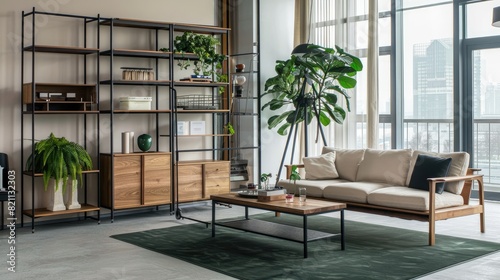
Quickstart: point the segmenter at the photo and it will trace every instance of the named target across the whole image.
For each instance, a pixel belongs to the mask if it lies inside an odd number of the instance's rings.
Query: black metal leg
[[[340,221],[341,223],[341,250],[345,250],[345,239],[344,220],[344,210],[342,209],[340,213],[341,217]]]
[[[5,202],[1,201],[1,226],[0,230],[3,230],[4,226],[4,203]]]
[[[212,201],[212,237],[215,237],[215,208],[216,202],[214,201]]]
[[[247,219],[249,219],[248,214],[248,207],[245,206],[245,219],[249,220]]]
[[[307,232],[308,227],[307,222],[307,217],[305,214],[303,217],[303,244],[304,258],[307,258],[308,256],[308,250],[307,245],[308,241]]]

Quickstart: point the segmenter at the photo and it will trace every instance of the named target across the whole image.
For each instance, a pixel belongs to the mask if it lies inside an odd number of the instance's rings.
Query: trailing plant
[[[63,192],[65,189],[69,175],[74,179],[78,178],[82,181],[82,171],[92,169],[92,161],[90,156],[82,146],[76,143],[69,141],[63,137],[59,138],[55,137],[52,132],[49,137],[36,143],[35,144],[34,154],[30,155],[26,163],[26,170],[31,171],[39,172],[43,173],[44,188],[47,190],[49,179],[52,178],[56,181],[56,190],[61,179],[63,181]]]
[[[225,55],[217,53],[217,46],[220,45],[220,41],[216,37],[202,34],[198,34],[191,32],[186,32],[181,35],[177,36],[174,41],[175,52],[181,53],[184,59],[180,59],[177,65],[182,69],[187,69],[191,66],[191,62],[189,58],[185,58],[185,53],[192,53],[196,55],[198,59],[193,62],[194,66],[194,73],[197,75],[212,76],[219,70],[222,68],[222,62],[226,59]]]
[[[309,45],[307,53],[302,56],[292,55],[290,59],[284,61],[280,60],[276,61],[275,71],[277,75],[267,80],[265,84],[265,91],[263,95],[271,95],[273,99],[262,106],[262,110],[268,108],[273,111],[279,110],[288,105],[293,105],[293,108],[272,116],[268,121],[268,129],[277,128],[280,135],[286,135],[288,128],[294,124],[303,122],[306,114],[308,125],[316,116],[322,126],[328,126],[332,120],[337,123],[342,124],[346,116],[346,110],[338,103],[340,94],[346,100],[346,109],[350,111],[349,95],[346,90],[355,87],[357,81],[354,77],[358,71],[362,70],[363,66],[360,59],[346,52],[337,46],[333,48],[327,48],[316,45]]]

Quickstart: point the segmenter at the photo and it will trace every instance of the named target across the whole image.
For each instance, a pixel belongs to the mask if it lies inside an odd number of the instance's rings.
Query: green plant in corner
[[[59,138],[55,137],[52,132],[49,137],[36,143],[35,144],[34,154],[30,155],[26,163],[26,170],[31,171],[39,172],[43,173],[44,188],[47,190],[49,179],[52,178],[56,181],[55,187],[57,188],[61,180],[63,180],[63,192],[66,186],[69,175],[75,180],[78,178],[81,183],[82,177],[82,170],[92,170],[92,161],[90,156],[86,150],[79,144],[69,141],[63,137]]]
[[[363,67],[361,60],[339,48],[327,48],[316,45],[309,45],[308,52],[302,56],[293,55],[286,61],[277,60],[275,68],[277,75],[267,80],[265,84],[265,91],[263,95],[271,95],[272,99],[262,106],[262,110],[268,108],[273,111],[279,110],[288,105],[293,105],[293,108],[272,116],[268,120],[268,129],[277,128],[280,135],[287,135],[287,129],[293,125],[304,121],[306,115],[308,125],[313,118],[317,118],[322,126],[328,126],[332,120],[337,123],[342,124],[346,116],[346,110],[338,103],[339,99],[338,95],[343,96],[346,102],[346,109],[350,111],[349,96],[346,90],[355,87],[356,81],[354,77]]]

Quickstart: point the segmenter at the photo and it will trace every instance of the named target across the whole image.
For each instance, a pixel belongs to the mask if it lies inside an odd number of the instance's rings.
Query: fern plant
[[[92,169],[92,161],[90,156],[86,150],[80,145],[74,142],[68,141],[65,137],[57,138],[52,132],[49,137],[36,143],[35,146],[34,154],[30,155],[26,163],[26,170],[31,171],[39,172],[43,173],[44,188],[47,189],[50,178],[54,179],[56,183],[56,191],[60,181],[63,180],[63,190],[64,192],[68,178],[70,175],[74,180],[78,178],[81,183],[82,179],[82,171]]]

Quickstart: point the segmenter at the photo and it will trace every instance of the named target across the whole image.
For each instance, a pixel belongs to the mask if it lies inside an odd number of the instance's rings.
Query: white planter
[[[49,196],[49,202],[47,208],[47,210],[52,211],[59,211],[66,210],[66,206],[64,205],[62,188],[63,190],[63,180],[60,180],[57,189],[55,184],[55,180],[51,180],[52,182],[48,188]]]
[[[68,200],[66,204],[66,208],[69,210],[70,209],[79,209],[82,207],[81,206],[78,201],[78,181],[76,180],[72,180],[71,186],[67,188],[68,196]]]

